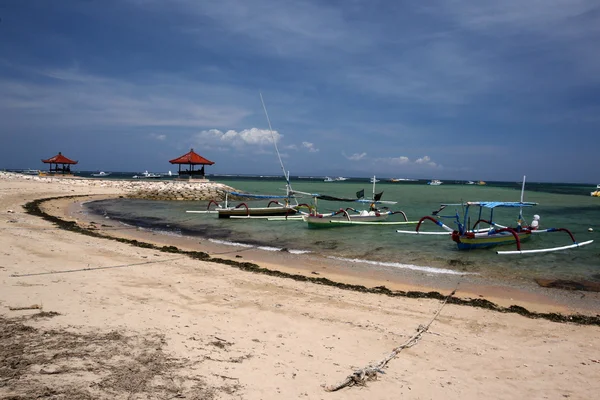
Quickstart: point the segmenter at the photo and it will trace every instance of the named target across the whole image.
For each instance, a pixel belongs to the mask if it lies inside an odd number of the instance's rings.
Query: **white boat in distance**
[[[417,181],[417,179],[403,178],[392,178],[391,177],[390,182],[412,182]]]
[[[40,170],[30,169],[26,169],[28,170],[24,170],[20,171],[21,174],[30,175],[39,175],[41,171]]]
[[[108,172],[110,173],[103,172],[105,171],[100,171],[100,172],[92,174],[91,175],[91,176],[96,177],[105,177],[110,175],[112,173]]]
[[[600,197],[600,184],[598,184],[595,191],[589,193],[593,197]]]
[[[345,181],[349,179],[350,178],[340,177],[333,178],[326,176],[324,180],[324,182],[336,182]]]
[[[443,182],[439,180],[432,180],[426,183],[429,185],[436,186],[437,186],[442,184]]]
[[[145,172],[139,175],[135,175],[134,174],[133,179],[160,179],[162,175],[158,174],[150,173],[146,170]]]

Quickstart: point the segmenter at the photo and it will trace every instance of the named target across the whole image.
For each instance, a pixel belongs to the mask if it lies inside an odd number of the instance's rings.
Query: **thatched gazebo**
[[[168,161],[172,164],[179,164],[179,169],[178,171],[179,177],[196,178],[205,179],[205,165],[213,165],[213,162],[195,153],[192,148],[189,152],[175,159]],[[199,170],[194,170],[195,165],[202,165],[202,168]],[[181,169],[183,164],[189,167],[184,170]]]
[[[48,159],[42,159],[42,162],[50,165],[49,169],[49,173],[71,174],[71,170],[70,166],[78,163],[78,161],[75,161],[63,156],[61,152],[56,155]],[[60,163],[61,167],[58,167]]]

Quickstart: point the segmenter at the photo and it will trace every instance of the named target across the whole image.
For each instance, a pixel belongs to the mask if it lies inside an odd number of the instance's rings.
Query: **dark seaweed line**
[[[392,297],[425,298],[443,300],[447,297],[439,292],[401,291],[394,291],[384,286],[379,286],[370,288],[360,285],[356,285],[337,282],[321,277],[312,277],[296,274],[292,274],[265,268],[253,263],[215,258],[204,252],[182,250],[174,246],[157,246],[153,244],[130,239],[119,238],[102,234],[92,229],[79,227],[76,222],[64,220],[44,212],[40,207],[44,202],[59,199],[70,199],[86,197],[86,195],[44,198],[31,201],[23,206],[28,214],[34,215],[54,224],[61,229],[89,236],[111,240],[132,245],[137,247],[146,248],[168,253],[173,253],[186,255],[193,259],[224,264],[245,271],[318,284],[335,287],[342,289],[365,293],[382,294]],[[566,315],[558,313],[541,313],[529,311],[523,307],[515,305],[508,307],[503,307],[484,299],[466,299],[451,297],[447,303],[482,308],[503,313],[515,313],[532,319],[544,319],[556,322],[600,326],[600,315],[590,316],[578,314]]]

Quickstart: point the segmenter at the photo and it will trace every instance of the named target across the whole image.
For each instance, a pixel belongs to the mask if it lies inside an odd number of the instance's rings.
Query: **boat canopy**
[[[266,199],[283,198],[287,198],[290,196],[282,195],[264,195],[245,193],[227,191],[226,193],[232,195],[242,197],[260,199]]]
[[[359,200],[360,199],[352,198],[344,198],[327,195],[321,194],[312,194],[311,196],[317,199],[322,200],[329,201],[350,202],[355,202]]]
[[[521,207],[531,207],[536,205],[539,203],[529,202],[498,202],[480,201],[478,202],[467,202],[466,205],[471,206],[479,206],[485,208],[489,208],[491,209],[499,207],[514,207],[512,208]]]

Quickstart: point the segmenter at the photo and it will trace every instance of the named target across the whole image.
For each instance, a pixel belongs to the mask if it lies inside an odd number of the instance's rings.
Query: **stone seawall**
[[[16,173],[0,171],[0,179],[13,180],[28,180],[57,185],[99,187],[114,189],[115,193],[128,198],[177,201],[192,200],[213,200],[220,201],[224,199],[226,191],[236,191],[236,189],[221,183],[206,181],[189,181],[159,180],[154,181],[103,179],[91,178],[47,176],[33,176]]]

